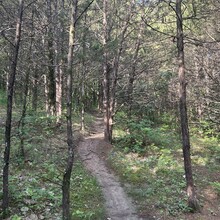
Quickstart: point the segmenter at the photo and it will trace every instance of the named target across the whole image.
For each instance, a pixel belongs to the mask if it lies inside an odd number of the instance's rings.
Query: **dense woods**
[[[88,135],[97,114],[101,114],[103,120],[105,141],[112,144],[112,151],[108,159],[109,166],[120,178],[123,183],[129,183],[128,193],[137,203],[139,216],[146,220],[151,215],[158,219],[220,219],[219,207],[220,183],[219,173],[220,165],[220,144],[219,139],[220,117],[220,76],[219,55],[220,27],[219,23],[220,1],[188,0],[65,0],[2,0],[0,4],[0,71],[1,179],[1,211],[0,218],[21,219],[35,219],[33,213],[40,219],[107,219],[100,202],[103,200],[97,181],[88,174],[79,159],[76,148],[83,135]],[[80,195],[79,187],[85,194]],[[83,204],[90,201],[89,205]]]

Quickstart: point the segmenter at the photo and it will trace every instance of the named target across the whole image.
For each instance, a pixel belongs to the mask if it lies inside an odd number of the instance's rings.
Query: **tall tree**
[[[85,13],[84,20],[83,32],[82,53],[82,71],[81,88],[81,130],[84,131],[85,129],[85,85],[86,69],[86,51],[86,32],[88,31],[86,27],[86,23],[87,13]]]
[[[32,64],[32,56],[29,55],[32,54],[33,46],[33,37],[31,36],[34,36],[34,16],[35,11],[34,10],[34,6],[32,6],[31,19],[31,29],[30,34],[31,38],[29,47],[29,51],[27,61],[29,62],[27,62],[29,66],[27,67],[24,84],[24,88],[23,101],[21,118],[19,123],[18,127],[20,130],[20,135],[19,133],[20,139],[20,155],[24,160],[25,156],[24,141],[25,132],[24,127],[25,129],[25,121],[27,110],[28,94],[29,90],[30,78],[31,69],[30,68]]]
[[[104,136],[105,140],[110,141],[111,141],[111,136],[109,128],[110,128],[109,113],[109,104],[110,82],[110,73],[108,59],[108,52],[107,43],[109,39],[109,35],[107,23],[108,3],[108,0],[103,0],[103,79],[102,83],[103,91],[103,98],[104,118]]]
[[[111,9],[110,5],[111,1],[105,0],[103,2],[103,105],[105,114],[104,115],[104,119],[105,129],[104,127],[105,140],[112,142],[113,122],[115,111],[116,95],[118,76],[120,64],[120,60],[123,53],[125,41],[126,39],[128,30],[130,25],[130,21],[133,15],[135,6],[134,0],[130,2],[128,6],[129,6],[127,11],[125,14],[121,15],[116,3],[112,4],[114,7],[115,12],[119,18],[120,22],[116,25],[115,30],[115,34],[113,30],[114,22],[112,21],[118,22],[114,16],[112,17],[109,12]],[[119,2],[119,6],[121,4],[123,5],[124,2]],[[112,49],[110,46],[112,43],[114,46]],[[120,29],[116,26],[120,26]]]
[[[11,59],[10,74],[8,83],[7,94],[7,112],[5,130],[5,147],[4,158],[3,179],[3,201],[2,205],[3,209],[3,217],[7,216],[7,214],[9,206],[9,171],[10,155],[11,141],[11,131],[12,111],[13,95],[15,79],[16,75],[16,70],[18,58],[19,49],[21,37],[21,30],[23,14],[24,3],[23,0],[19,0],[19,12],[18,12],[16,28],[15,39],[14,44],[12,50]]]
[[[183,150],[184,164],[187,187],[188,203],[188,204],[190,208],[194,211],[199,209],[199,206],[195,191],[193,178],[191,162],[190,149],[190,139],[189,135],[188,118],[187,114],[186,91],[186,86],[185,71],[184,48],[184,35],[183,30],[182,5],[182,0],[176,0],[176,4],[177,30],[177,36],[178,62],[179,68],[178,66],[179,84],[179,100],[180,118],[181,122],[182,142]]]
[[[72,86],[73,82],[73,52],[75,40],[75,30],[77,11],[78,0],[72,0],[71,3],[71,19],[69,33],[69,45],[67,69],[67,97],[66,101],[67,107],[66,105],[67,111],[66,115],[67,121],[67,137],[68,151],[68,155],[66,167],[65,172],[63,177],[62,190],[62,202],[63,216],[63,220],[70,220],[71,218],[70,207],[70,182],[74,157],[74,143],[72,127],[72,96],[73,90]]]
[[[48,110],[48,114],[53,115],[57,114],[56,113],[56,87],[55,70],[54,66],[55,62],[54,63],[55,58],[54,43],[54,29],[53,24],[54,20],[53,17],[52,2],[51,0],[47,0],[47,17],[48,27],[47,34],[48,34],[47,38],[48,54],[47,53],[49,63],[48,66],[48,76],[46,79],[46,86],[48,86],[47,91]],[[53,3],[56,4],[56,2]]]
[[[64,61],[64,34],[65,30],[64,21],[64,0],[62,0],[55,4],[55,7],[56,15],[58,14],[58,10],[60,10],[60,16],[56,16],[56,23],[58,23],[58,24],[55,28],[55,34],[57,39],[55,42],[55,63],[56,87],[56,110],[57,122],[58,122],[62,114],[62,99],[63,79],[63,73],[64,69],[63,65]]]
[[[131,70],[129,72],[129,76],[127,92],[127,96],[128,112],[129,117],[131,116],[132,112],[133,98],[134,83],[136,74],[136,71],[138,59],[138,55],[140,50],[141,42],[141,37],[144,29],[143,28],[143,23],[141,23],[138,34],[137,39],[135,43],[135,48],[134,53],[132,59]]]

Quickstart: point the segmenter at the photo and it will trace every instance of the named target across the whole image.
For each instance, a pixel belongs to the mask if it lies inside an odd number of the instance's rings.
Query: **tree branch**
[[[78,21],[82,16],[88,9],[94,1],[95,0],[92,0],[81,13],[77,18],[75,21],[74,25],[76,25],[76,24]]]

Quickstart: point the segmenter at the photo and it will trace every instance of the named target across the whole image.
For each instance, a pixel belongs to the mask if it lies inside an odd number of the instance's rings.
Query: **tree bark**
[[[178,67],[179,83],[179,101],[180,117],[181,123],[182,141],[184,164],[186,180],[187,188],[188,204],[192,211],[195,211],[199,209],[198,201],[197,200],[194,185],[192,170],[191,162],[190,149],[190,141],[188,123],[187,109],[186,98],[186,86],[185,71],[184,50],[184,42],[183,27],[182,10],[181,8],[182,0],[176,0],[176,5],[177,27],[177,41],[178,57],[178,61],[179,69]]]
[[[127,93],[127,98],[128,110],[128,114],[129,118],[131,117],[132,113],[133,99],[133,94],[134,84],[136,73],[136,68],[138,59],[139,49],[140,51],[141,39],[142,33],[144,29],[143,30],[143,25],[141,25],[138,35],[138,39],[137,40],[135,49],[134,54],[132,59],[132,63],[131,70],[129,73],[129,77]]]
[[[48,28],[48,39],[47,43],[48,49],[48,59],[49,63],[48,68],[48,78],[47,82],[48,90],[48,115],[56,115],[56,86],[55,73],[54,62],[55,56],[54,47],[53,32],[54,30],[52,24],[53,26],[53,20],[52,15],[53,17],[52,8],[52,2],[49,0],[47,0],[47,10]]]
[[[103,51],[104,51],[103,55],[104,59],[103,64],[103,96],[104,118],[104,122],[105,126],[104,130],[105,140],[112,143],[113,121],[115,112],[116,94],[116,87],[118,78],[119,64],[121,56],[123,50],[123,46],[125,38],[126,33],[129,26],[130,19],[132,15],[132,9],[134,6],[134,2],[132,2],[129,8],[127,16],[125,20],[125,23],[122,29],[121,35],[115,57],[114,58],[113,64],[111,67],[109,63],[107,43],[108,42],[110,38],[110,34],[108,30],[108,2],[109,1],[105,0],[103,2]]]
[[[25,151],[24,146],[25,134],[24,130],[25,124],[25,120],[27,109],[27,101],[29,88],[30,76],[30,71],[31,71],[30,67],[32,63],[32,55],[31,57],[33,46],[33,38],[31,38],[29,49],[29,56],[27,60],[27,65],[29,65],[27,69],[25,80],[23,104],[22,109],[21,120],[20,118],[19,126],[18,126],[20,129],[20,155],[22,159],[25,159]],[[34,11],[32,8],[31,23],[31,36],[33,36],[34,32]]]
[[[75,37],[75,29],[76,19],[78,0],[73,0],[71,3],[71,20],[69,34],[69,45],[67,69],[67,115],[66,113],[67,121],[67,137],[68,151],[68,155],[66,167],[65,172],[63,177],[62,190],[62,202],[63,216],[63,220],[69,220],[71,219],[70,206],[70,182],[74,157],[74,142],[72,128],[72,94],[73,90],[72,85],[73,79],[73,75],[72,71],[73,71],[72,65],[73,59],[73,53]]]
[[[57,123],[58,123],[62,114],[62,98],[63,84],[63,80],[64,66],[63,68],[64,60],[64,36],[65,32],[64,27],[64,21],[63,17],[64,13],[64,0],[63,0],[58,4],[56,1],[55,8],[56,13],[57,15],[60,8],[61,12],[61,17],[56,20],[58,25],[55,27],[55,31],[57,38],[55,44],[55,63],[56,69],[55,67],[56,83],[56,109]]]
[[[13,95],[15,79],[16,75],[16,71],[18,56],[21,37],[21,30],[23,14],[23,0],[19,0],[19,10],[17,18],[16,30],[14,46],[12,52],[12,58],[10,70],[10,74],[8,83],[7,94],[7,113],[5,131],[5,145],[4,158],[3,179],[3,200],[2,204],[3,212],[3,217],[6,217],[7,215],[8,210],[9,206],[9,184],[8,180],[9,176],[10,151],[11,145],[11,129],[12,111]]]
[[[32,110],[36,112],[37,111],[38,101],[38,77],[39,79],[38,75],[38,71],[36,66],[35,65],[34,72],[33,80],[32,95]]]
[[[109,111],[110,105],[109,107],[110,101],[109,95],[110,93],[110,73],[108,61],[108,54],[107,43],[109,39],[108,35],[107,22],[108,1],[109,0],[103,0],[103,79],[102,83],[103,91],[103,98],[104,118],[104,139],[109,142],[111,142],[111,136],[109,128],[110,121],[109,120]]]
[[[85,12],[84,21],[84,25],[83,36],[83,40],[82,57],[82,72],[81,89],[81,131],[85,132],[85,84],[86,68],[86,62],[85,58],[86,54],[86,30],[87,32],[86,25],[87,19],[87,15]]]

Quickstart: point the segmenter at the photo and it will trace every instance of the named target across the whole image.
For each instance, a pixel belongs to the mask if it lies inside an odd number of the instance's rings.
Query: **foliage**
[[[81,163],[78,161],[79,162],[75,163],[73,176],[72,180],[71,193],[71,200],[73,201],[72,208],[72,215],[73,219],[79,219],[92,220],[92,219],[96,220],[100,220],[104,219],[104,214],[103,199],[100,188],[99,187],[95,178],[90,176],[84,169]]]
[[[108,71],[113,78],[117,67],[116,111],[125,105],[125,109],[131,108],[131,117],[124,112],[118,112],[115,123],[114,140],[116,147],[121,151],[116,153],[121,159],[128,155],[138,159],[128,159],[123,163],[118,162],[119,169],[125,178],[135,184],[147,182],[148,173],[157,187],[163,188],[161,181],[167,184],[165,175],[172,177],[172,172],[177,172],[177,177],[182,175],[179,169],[181,163],[179,138],[175,133],[179,128],[179,121],[176,113],[178,97],[177,87],[176,54],[176,24],[175,1],[132,1],[133,7],[129,10],[130,3],[124,0],[119,1],[109,1],[107,28],[108,32],[107,48],[108,58]],[[12,192],[17,193],[43,204],[49,203],[42,198],[46,196],[56,203],[59,199],[53,193],[58,193],[53,185],[49,186],[48,179],[59,183],[65,159],[63,148],[65,140],[63,136],[66,128],[62,123],[66,116],[61,116],[61,125],[57,125],[55,116],[47,117],[45,110],[45,103],[49,103],[47,91],[49,89],[48,70],[52,68],[56,73],[61,72],[63,76],[62,96],[66,98],[66,56],[68,52],[68,45],[69,7],[68,3],[58,4],[54,1],[49,1],[53,10],[49,12],[43,1],[33,1],[30,7],[26,7],[22,29],[23,33],[19,59],[17,66],[17,77],[15,85],[13,105],[14,109],[11,138],[12,144],[11,167],[15,168],[11,174]],[[216,174],[220,164],[219,131],[220,119],[219,78],[219,17],[220,1],[192,1],[186,0],[182,2],[183,14],[184,37],[187,86],[187,101],[189,112],[189,123],[193,131],[192,142],[192,159],[198,173],[199,183],[203,185],[207,184],[207,179]],[[79,3],[79,18],[77,22],[77,42],[74,48],[74,80],[73,84],[74,130],[79,130],[80,124],[79,110],[85,105],[85,110],[91,111],[103,97],[101,72],[103,64],[103,15],[102,4],[92,4],[87,8],[89,2],[85,0]],[[4,124],[5,112],[1,112],[6,104],[6,89],[10,68],[11,42],[13,42],[17,10],[18,4],[14,1],[1,1],[0,11],[1,15],[0,62],[0,125]],[[26,73],[30,74],[27,112],[23,131],[18,128],[24,97],[25,79]],[[181,197],[180,205],[175,198],[172,204],[169,200],[165,209],[171,213],[177,210],[184,210],[185,198]],[[97,214],[77,208],[74,215],[79,218],[92,218]],[[21,197],[12,194],[13,208],[18,206],[23,202]],[[18,155],[22,139],[24,140],[25,160]],[[132,105],[128,106],[128,88],[132,81]],[[25,179],[21,181],[26,187],[26,191],[18,191],[20,177]],[[90,115],[86,114],[85,118],[87,125],[91,123],[93,119]],[[0,126],[0,140],[4,139],[4,126]],[[38,112],[30,111],[31,107],[36,100]],[[158,195],[161,203],[166,203],[168,193],[162,198]],[[41,206],[32,206],[33,210],[43,211]],[[44,189],[46,184],[51,194],[45,194]],[[53,212],[59,211],[58,203]],[[192,128],[191,124],[198,124],[197,128]],[[124,38],[121,31],[126,27]],[[82,85],[84,80],[84,94],[82,94]],[[206,169],[205,175],[198,171]],[[0,164],[3,164],[3,149]],[[38,183],[28,181],[34,178]],[[81,170],[81,166],[76,165],[77,169]],[[62,112],[65,114],[65,106]],[[119,50],[121,54],[117,57]],[[36,175],[42,173],[41,177]],[[20,217],[14,215],[15,219]]]
[[[13,215],[11,218],[11,220],[22,220],[22,218],[17,215]]]
[[[170,151],[160,151],[160,156],[154,155],[150,155],[146,157],[141,157],[137,154],[131,153],[125,154],[121,152],[116,150],[111,155],[109,159],[111,164],[116,172],[121,177],[124,182],[128,182],[131,186],[128,190],[129,194],[133,197],[135,201],[138,201],[140,212],[144,211],[146,208],[146,206],[151,207],[155,206],[158,209],[162,211],[167,212],[172,215],[176,215],[180,212],[185,212],[190,210],[187,205],[187,201],[184,189],[185,189],[185,185],[184,172],[180,163],[176,160],[174,158]]]
[[[12,135],[11,167],[12,166],[9,182],[11,203],[10,206],[11,218],[16,220],[23,219],[34,213],[39,216],[45,219],[61,219],[61,210],[62,192],[61,187],[63,171],[66,159],[63,148],[66,148],[65,135],[65,122],[56,127],[56,117],[46,117],[44,112],[33,113],[28,111],[25,118],[24,137],[25,158],[21,158],[19,154],[20,141],[18,128],[13,126]],[[72,213],[75,219],[103,219],[105,211],[103,207],[103,199],[98,185],[96,181],[84,168],[80,161],[76,161],[72,178],[71,194],[72,200]],[[92,116],[86,114],[85,120],[87,127],[92,121]],[[14,121],[19,120],[18,115],[14,113]],[[77,114],[73,116],[79,121]],[[73,134],[77,139],[77,131]],[[0,198],[2,198],[2,192],[0,192]],[[1,158],[1,168],[3,160]],[[2,180],[0,186],[2,186]]]
[[[125,113],[119,113],[116,117],[116,126],[115,147],[110,156],[109,161],[114,170],[125,184],[129,193],[137,203],[141,213],[151,213],[154,215],[158,214],[159,219],[160,215],[165,216],[169,215],[174,217],[174,219],[180,219],[180,215],[186,212],[190,212],[187,202],[187,197],[185,191],[186,184],[182,159],[182,151],[180,141],[178,136],[173,129],[171,116],[165,114],[161,120],[161,124],[152,122],[146,118],[129,120]],[[204,198],[208,196],[205,193],[208,186],[212,185],[216,192],[219,192],[219,182],[216,181],[220,167],[219,153],[219,142],[218,138],[204,131],[204,129],[193,128],[193,135],[191,140],[192,144],[192,162],[196,172],[194,176],[197,187],[200,191],[199,196],[201,206],[204,202]],[[147,145],[143,147],[143,140],[145,137],[147,141]],[[134,143],[130,142],[132,136]],[[137,143],[140,143],[137,149],[136,147]],[[216,180],[210,183],[211,179]]]
[[[120,123],[126,120],[126,116],[120,113],[116,118],[116,125],[118,121],[118,127],[116,126],[116,130],[118,134],[120,134],[119,130],[127,131],[122,136],[116,137],[115,142],[125,150],[125,152],[131,152],[143,154],[148,153],[153,150],[155,152],[157,148],[162,149],[169,148],[170,145],[177,143],[177,139],[173,132],[167,129],[166,124],[156,127],[154,122],[150,120],[146,117],[141,119],[139,118],[134,118],[126,121],[128,123]]]
[[[197,125],[198,126],[194,126],[192,130],[193,130],[193,133],[198,134],[202,135],[201,136],[210,140],[211,139],[216,139],[214,138],[220,139],[219,133],[218,131],[218,127],[216,127],[216,124],[208,120],[200,120]]]
[[[10,183],[9,187],[11,200],[11,208],[10,212],[19,214],[19,217],[15,215],[11,219],[21,219],[29,214],[34,213],[42,213],[42,216],[50,218],[58,213],[60,208],[61,200],[61,192],[60,188],[56,183],[52,183],[49,178],[45,182],[46,173],[42,176],[38,174],[43,171],[38,168],[28,167],[29,166],[21,167],[18,166],[18,168],[13,170],[13,172],[10,178]]]
[[[212,182],[211,184],[217,192],[220,197],[220,182]]]

